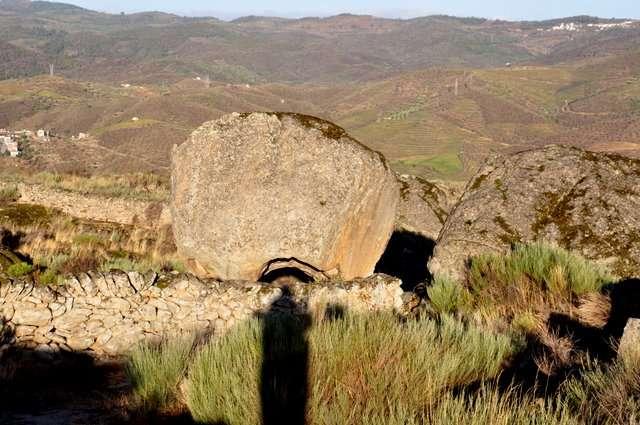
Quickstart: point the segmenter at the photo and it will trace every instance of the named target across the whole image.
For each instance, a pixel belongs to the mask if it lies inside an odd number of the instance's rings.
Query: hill
[[[541,22],[514,22],[435,16],[404,20],[345,14],[326,18],[283,19],[252,16],[226,22],[211,18],[187,18],[159,12],[118,15],[101,13],[60,3],[1,0],[0,13],[0,128],[49,129],[59,137],[50,143],[33,143],[22,161],[0,159],[2,166],[94,174],[146,170],[167,174],[170,147],[183,142],[195,127],[229,112],[274,111],[305,113],[336,122],[369,146],[384,153],[397,171],[448,179],[467,179],[489,153],[520,150],[552,143],[565,143],[589,149],[639,156],[640,117],[640,22],[580,16]],[[46,76],[50,64],[54,65],[55,77]],[[89,138],[72,139],[80,133],[89,133]]]
[[[593,150],[614,152],[640,157],[640,51],[631,51],[624,55],[585,60],[563,65],[440,70],[434,69],[406,73],[389,78],[349,84],[292,84],[266,83],[253,85],[212,82],[190,78],[168,85],[120,85],[84,82],[57,77],[40,77],[0,82],[0,128],[50,129],[60,137],[55,142],[34,144],[29,151],[30,157],[21,162],[27,167],[43,170],[106,173],[145,170],[167,173],[170,147],[183,142],[199,124],[229,112],[268,111],[296,112],[314,115],[336,122],[369,146],[384,153],[397,171],[442,178],[467,179],[490,152],[516,151],[552,143],[565,143]],[[80,131],[92,135],[86,140],[72,140]]]
[[[32,76],[48,72],[48,63],[54,63],[57,73],[68,78],[108,82],[124,81],[149,84],[174,83],[185,77],[206,76],[219,81],[237,83],[277,82],[294,83],[335,83],[373,80],[431,67],[496,67],[509,63],[557,63],[584,57],[603,56],[622,51],[640,41],[640,26],[634,22],[583,17],[541,22],[510,22],[481,19],[434,16],[405,20],[375,18],[371,16],[341,15],[325,18],[290,19],[251,17],[225,22],[212,18],[187,18],[158,12],[121,15],[100,13],[60,3],[3,0],[0,4],[0,42],[3,46],[0,69],[0,78]]]

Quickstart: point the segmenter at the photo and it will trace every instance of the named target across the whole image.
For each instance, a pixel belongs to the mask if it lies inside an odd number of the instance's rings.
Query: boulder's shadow
[[[402,289],[407,292],[411,292],[420,284],[431,280],[431,275],[428,269],[427,264],[433,253],[435,246],[435,241],[417,233],[410,232],[405,230],[397,230],[393,234],[384,253],[378,262],[375,269],[375,273],[383,273],[398,278],[402,280]]]
[[[572,345],[573,355],[586,354],[591,358],[605,363],[612,362],[617,356],[617,347],[622,336],[627,322],[631,318],[640,318],[640,279],[626,279],[617,283],[611,284],[603,288],[603,293],[609,296],[611,304],[611,309],[606,324],[602,327],[589,326],[568,315],[561,313],[552,313],[547,320],[548,332],[559,338],[565,338],[571,341]],[[506,369],[501,376],[501,382],[506,388],[513,384],[524,390],[532,391],[539,396],[545,396],[551,394],[568,378],[581,373],[582,367],[579,362],[572,362],[566,365],[558,367],[554,374],[548,376],[540,372],[534,360],[543,356],[551,354],[549,348],[537,337],[531,335],[527,337],[526,348],[510,362],[511,366]]]

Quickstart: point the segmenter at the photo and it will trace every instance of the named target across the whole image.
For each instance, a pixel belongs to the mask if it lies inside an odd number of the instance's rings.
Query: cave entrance
[[[383,273],[398,278],[402,280],[402,289],[405,291],[413,291],[418,284],[431,280],[431,275],[428,269],[427,264],[433,253],[436,244],[434,240],[417,233],[404,230],[398,230],[393,233],[385,251],[376,266],[375,273]]]
[[[307,263],[301,261],[294,258],[276,259],[269,262],[265,265],[259,279],[260,282],[267,283],[312,283],[327,279],[327,276],[320,270]]]

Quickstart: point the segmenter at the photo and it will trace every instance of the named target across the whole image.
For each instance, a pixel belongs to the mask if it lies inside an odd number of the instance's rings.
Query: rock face
[[[223,279],[256,279],[280,261],[289,268],[292,263],[329,274],[338,273],[346,279],[371,275],[393,231],[399,192],[396,178],[381,155],[368,149],[347,135],[344,130],[330,123],[312,117],[294,114],[253,113],[249,114],[230,114],[217,121],[207,123],[195,131],[186,143],[174,149],[172,167],[172,209],[174,232],[179,252],[195,274]]]
[[[536,241],[547,241],[581,253],[586,257],[608,265],[613,272],[621,276],[638,276],[640,272],[640,161],[613,155],[592,153],[569,147],[549,146],[544,148],[519,153],[512,156],[491,158],[469,183],[460,202],[447,220],[439,237],[433,258],[428,265],[433,274],[447,274],[458,279],[462,276],[465,262],[470,256],[488,252],[507,252],[514,243],[526,243]]]
[[[461,195],[464,188],[463,184],[452,182],[442,182],[428,181],[420,177],[404,175],[398,177],[401,187],[396,228],[418,234],[435,241],[438,237],[445,221]]]

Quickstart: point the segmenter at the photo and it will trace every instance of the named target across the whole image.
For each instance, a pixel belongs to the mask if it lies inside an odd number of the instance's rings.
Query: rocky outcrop
[[[450,182],[428,181],[420,177],[401,174],[398,178],[401,186],[396,225],[397,229],[419,234],[429,239],[436,240],[449,214],[456,204],[462,193],[464,185],[460,183]]]
[[[344,130],[328,122],[304,115],[265,113],[239,114],[235,113],[205,124],[193,133],[187,142],[174,149],[172,165],[172,209],[174,233],[179,252],[196,274],[218,278],[256,280],[268,269],[282,261],[284,267],[291,267],[291,262],[327,274],[339,274],[346,279],[371,275],[393,231],[399,194],[396,178],[381,155],[367,148],[347,135]]]
[[[171,275],[158,279],[155,274],[144,276],[138,273],[115,272],[107,274],[95,272],[69,279],[62,285],[52,288],[21,281],[0,283],[0,353],[14,346],[35,351],[44,355],[59,351],[86,352],[93,355],[119,355],[127,352],[141,341],[153,342],[169,336],[184,333],[211,333],[215,336],[225,332],[238,322],[275,309],[293,313],[320,314],[329,306],[338,306],[353,312],[393,311],[402,309],[402,292],[399,280],[382,275],[376,275],[365,280],[308,285],[296,283],[283,287],[252,282],[200,280],[190,275]]]
[[[640,161],[614,155],[592,153],[575,148],[559,146],[550,146],[543,148],[519,153],[512,156],[491,158],[467,186],[460,202],[446,221],[437,243],[434,255],[428,266],[433,274],[448,274],[459,279],[462,275],[465,262],[470,256],[488,252],[507,252],[513,244],[537,241],[547,241],[580,253],[588,258],[608,265],[619,276],[638,276],[640,272]]]

